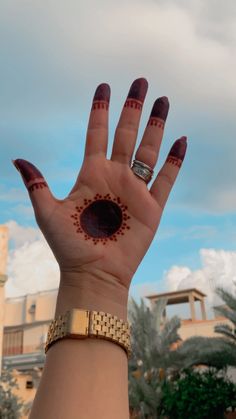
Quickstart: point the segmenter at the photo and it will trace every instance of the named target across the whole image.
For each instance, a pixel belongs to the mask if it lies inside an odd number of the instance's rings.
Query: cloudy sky
[[[112,91],[110,114],[110,145],[120,111],[131,83],[137,77],[146,77],[149,83],[149,90],[145,104],[140,131],[141,135],[154,100],[161,95],[169,96],[170,108],[158,169],[162,163],[173,140],[187,134],[189,144],[188,153],[176,186],[170,198],[156,238],[133,280],[130,292],[135,298],[155,292],[196,286],[209,294],[209,304],[215,303],[213,292],[215,285],[223,285],[231,289],[236,278],[236,124],[235,120],[236,94],[236,2],[232,0],[225,2],[218,0],[99,0],[66,0],[0,0],[0,73],[1,83],[0,106],[0,163],[1,171],[0,194],[0,224],[8,224],[10,231],[10,254],[8,266],[9,280],[5,290],[8,297],[58,287],[58,269],[49,250],[37,228],[27,193],[17,172],[11,163],[11,159],[24,158],[33,162],[42,170],[55,195],[61,198],[66,196],[73,184],[82,161],[86,127],[93,93],[99,83],[108,82]]]

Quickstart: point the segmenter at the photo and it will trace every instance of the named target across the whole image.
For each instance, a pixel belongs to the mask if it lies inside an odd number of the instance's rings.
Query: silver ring
[[[135,175],[144,180],[146,184],[148,184],[152,178],[154,172],[152,168],[144,163],[140,161],[134,159],[131,169]]]

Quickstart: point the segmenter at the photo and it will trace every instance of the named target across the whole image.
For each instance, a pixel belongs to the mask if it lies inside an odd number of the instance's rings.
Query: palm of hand
[[[134,175],[128,163],[133,155],[130,151],[124,152],[127,143],[119,141],[119,127],[124,131],[125,124],[132,120],[133,128],[130,132],[127,128],[127,138],[123,135],[124,140],[134,148],[141,111],[124,107],[117,130],[111,160],[107,160],[105,156],[106,146],[100,131],[95,129],[98,121],[107,130],[106,109],[98,110],[95,106],[91,113],[88,132],[87,143],[84,162],[75,185],[68,197],[63,200],[58,200],[53,197],[39,171],[28,162],[17,160],[15,165],[19,169],[29,190],[38,223],[56,258],[62,272],[69,272],[86,273],[101,279],[120,283],[128,289],[133,275],[146,252],[154,236],[160,221],[162,211],[183,159],[184,152],[178,153],[172,146],[172,151],[149,191],[144,181]],[[156,161],[162,137],[162,131],[154,126],[147,126],[142,142],[136,154],[138,159],[153,167]],[[31,166],[32,177],[25,178],[20,162],[24,162]],[[94,154],[94,135],[101,138],[102,149]],[[93,103],[104,102],[106,98],[102,98],[96,93]],[[139,89],[136,85],[136,97],[142,86],[143,79],[138,79]],[[154,115],[152,110],[151,118],[164,122],[164,118]],[[182,138],[179,143],[183,150],[185,143]],[[137,101],[141,103],[140,96]],[[126,103],[130,97],[129,93]]]
[[[57,201],[50,215],[44,220],[39,221],[41,228],[57,259],[62,271],[86,272],[101,277],[104,273],[112,279],[117,278],[128,288],[129,283],[141,260],[149,247],[160,220],[161,210],[158,204],[150,194],[144,182],[135,177],[132,171],[121,164],[100,158],[95,158],[85,163],[78,178],[76,190],[63,201]],[[106,195],[110,195],[111,201],[122,212],[121,228],[118,228],[114,213],[109,213],[107,223],[111,224],[115,222],[114,234],[107,233],[107,224],[103,225],[97,235],[102,239],[97,239],[86,234],[86,231],[78,232],[78,222],[81,226],[80,218],[81,214],[76,211],[76,207],[83,207],[81,213],[90,206],[89,199],[93,202],[97,194],[107,201]],[[127,206],[127,210],[122,210],[122,206]],[[100,175],[94,177],[94,172]],[[85,206],[83,200],[87,200]],[[119,202],[115,201],[118,197]]]

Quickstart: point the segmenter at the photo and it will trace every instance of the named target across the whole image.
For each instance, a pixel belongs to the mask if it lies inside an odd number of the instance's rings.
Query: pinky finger
[[[187,137],[181,137],[180,139],[176,140],[171,149],[163,166],[157,176],[150,190],[151,195],[152,195],[162,209],[164,209],[166,203],[170,193],[181,167],[182,163],[184,159],[187,147]]]

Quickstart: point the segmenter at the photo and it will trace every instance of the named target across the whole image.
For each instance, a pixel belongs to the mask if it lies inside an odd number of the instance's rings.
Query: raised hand
[[[116,130],[111,158],[107,159],[108,127],[108,115],[110,95],[110,87],[106,84],[99,85],[94,95],[87,133],[84,161],[73,189],[65,199],[59,200],[54,197],[43,176],[37,168],[27,161],[20,159],[14,161],[15,166],[20,172],[27,188],[33,205],[37,222],[56,258],[67,282],[76,287],[83,276],[87,280],[94,279],[98,282],[122,286],[128,292],[133,275],[149,247],[158,227],[163,210],[184,158],[186,150],[186,137],[179,138],[173,145],[163,166],[149,189],[146,182],[135,174],[131,168],[131,163],[136,141],[143,103],[147,92],[147,81],[142,78],[134,81],[127,96]],[[157,161],[169,107],[168,98],[162,97],[155,101],[140,144],[134,158],[153,169]]]

